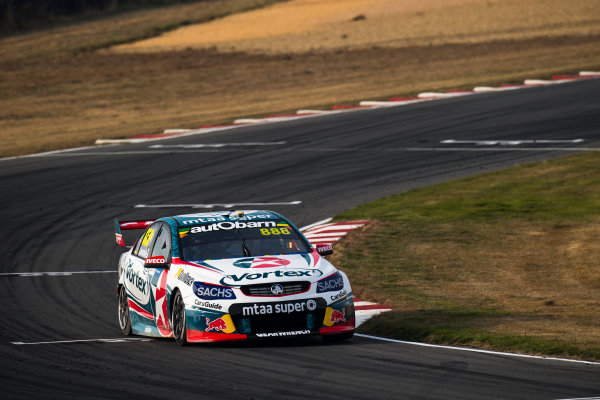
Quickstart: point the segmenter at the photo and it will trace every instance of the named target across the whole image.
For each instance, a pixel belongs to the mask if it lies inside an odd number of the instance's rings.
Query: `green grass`
[[[407,340],[480,347],[500,350],[600,360],[600,301],[595,301],[600,285],[600,246],[597,239],[600,231],[600,154],[593,152],[471,177],[387,197],[340,214],[338,220],[371,219],[372,223],[340,244],[333,261],[349,274],[356,296],[391,305],[395,311],[382,314],[359,327],[361,332]]]
[[[572,162],[552,161],[539,164],[521,166],[508,171],[496,172],[467,178],[385,198],[373,203],[361,206],[339,215],[339,219],[366,218],[404,222],[415,222],[438,223],[444,221],[450,222],[461,219],[480,220],[488,220],[492,218],[525,218],[536,220],[585,217],[598,212],[600,204],[600,196],[595,195],[600,187],[600,166],[596,153],[574,158]]]

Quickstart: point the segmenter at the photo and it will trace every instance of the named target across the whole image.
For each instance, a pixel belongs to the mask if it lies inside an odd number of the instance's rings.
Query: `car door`
[[[146,325],[154,319],[152,302],[151,289],[148,271],[144,266],[145,261],[149,254],[150,247],[159,227],[156,222],[147,228],[134,247],[130,261],[125,270],[125,285],[130,299],[129,304],[130,308],[135,312],[135,314],[140,316],[139,322]]]
[[[152,311],[154,316],[155,322],[160,334],[168,337],[171,333],[168,311],[168,302],[170,295],[167,289],[167,277],[169,272],[168,268],[164,268],[164,265],[159,267],[154,267],[152,263],[145,267],[154,300],[152,304]],[[162,257],[169,265],[171,260],[172,238],[170,224],[163,222],[158,222],[156,228],[154,238],[151,243],[150,251],[148,255],[149,258]]]

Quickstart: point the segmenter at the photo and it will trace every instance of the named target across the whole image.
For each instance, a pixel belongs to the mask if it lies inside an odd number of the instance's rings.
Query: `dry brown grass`
[[[589,36],[585,25],[577,34],[557,37],[484,41],[477,43],[451,43],[428,46],[412,45],[400,47],[370,47],[298,54],[273,54],[221,53],[214,50],[188,50],[150,54],[119,54],[90,50],[150,34],[173,21],[209,19],[222,12],[224,4],[233,9],[256,5],[260,0],[222,0],[142,12],[101,21],[0,40],[0,156],[9,156],[93,143],[96,138],[117,138],[143,133],[154,133],[170,128],[196,128],[205,124],[226,123],[240,117],[292,111],[300,108],[324,106],[336,103],[409,94],[420,91],[460,88],[481,84],[511,82],[530,77],[543,77],[555,73],[575,72],[582,69],[600,69],[600,36]]]
[[[600,224],[598,192],[600,185],[599,153],[591,153],[533,165],[523,166],[499,173],[477,176],[382,199],[342,214],[345,219],[370,219],[374,221],[361,231],[351,234],[337,246],[333,261],[352,276],[353,290],[358,297],[391,305],[396,311],[370,326],[380,333],[390,318],[397,324],[388,334],[415,340],[434,340],[432,332],[449,330],[444,341],[483,346],[494,343],[517,350],[546,347],[561,354],[600,358],[600,300],[597,295],[600,288]],[[410,330],[431,329],[422,338],[411,336]],[[523,342],[519,345],[509,344],[516,336]],[[573,345],[580,350],[564,350]]]
[[[397,264],[419,265],[416,271],[399,271],[390,284],[419,290],[418,297],[411,290],[398,298],[381,298],[382,294],[377,288],[357,288],[360,295],[386,302],[405,312],[427,309],[437,310],[443,302],[445,308],[450,301],[453,307],[497,309],[509,314],[505,317],[481,318],[473,326],[496,334],[540,337],[556,340],[570,340],[584,347],[597,348],[600,341],[600,300],[597,295],[600,285],[600,248],[596,240],[600,232],[600,217],[593,220],[568,226],[520,221],[507,221],[501,224],[477,224],[467,227],[463,224],[442,226],[424,236],[400,229],[396,237],[403,237],[402,251],[394,252],[389,258],[398,258]],[[361,277],[355,276],[354,280],[361,283]]]

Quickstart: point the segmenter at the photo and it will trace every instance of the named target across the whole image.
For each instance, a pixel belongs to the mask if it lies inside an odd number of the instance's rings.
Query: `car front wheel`
[[[174,298],[173,302],[172,317],[172,323],[173,335],[178,345],[185,345],[187,342],[186,328],[185,307],[183,299],[181,292],[177,291]]]

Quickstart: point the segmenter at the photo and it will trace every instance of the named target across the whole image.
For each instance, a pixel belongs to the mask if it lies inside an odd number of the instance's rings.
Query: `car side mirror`
[[[316,246],[317,253],[322,256],[327,256],[333,254],[333,248],[331,244],[321,244]]]
[[[156,257],[151,257],[147,258],[144,264],[145,269],[146,268],[163,268],[167,269],[169,268],[169,264],[168,264],[166,259],[162,256],[154,256]]]

